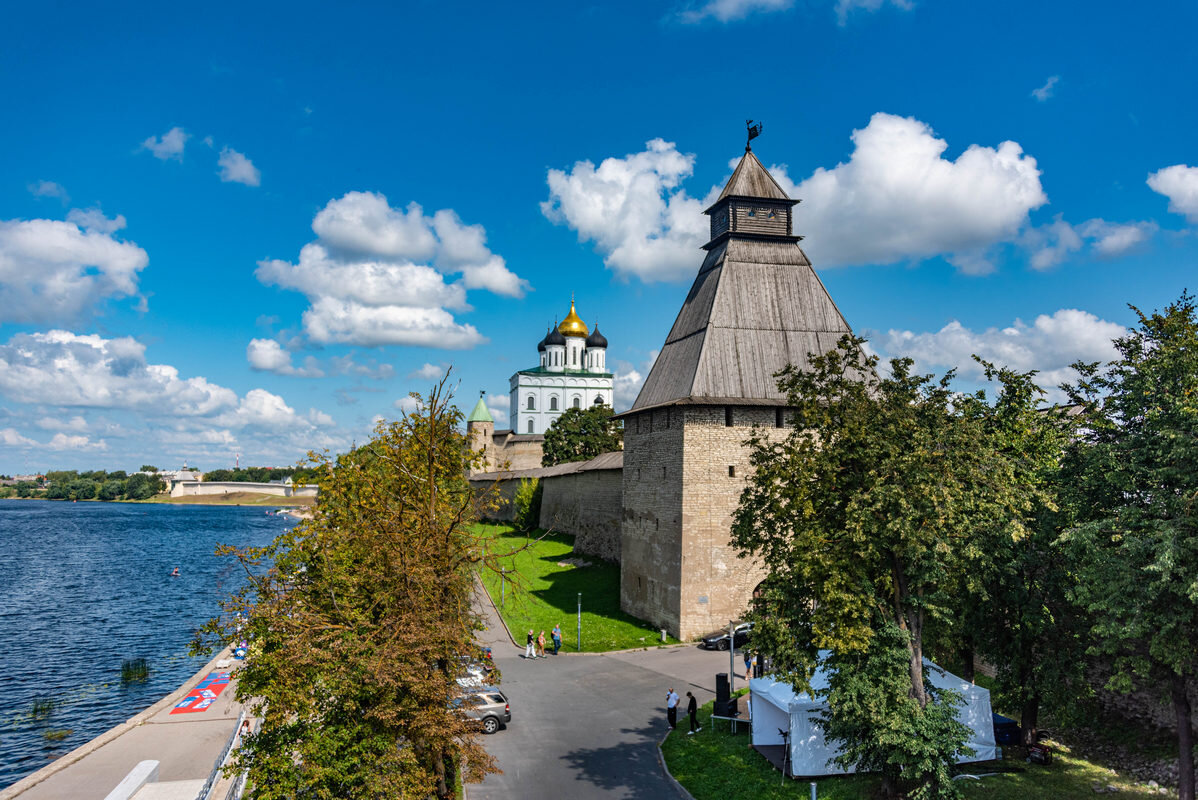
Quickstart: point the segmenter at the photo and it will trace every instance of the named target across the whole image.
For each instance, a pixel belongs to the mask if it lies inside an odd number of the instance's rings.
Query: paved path
[[[241,707],[234,699],[235,683],[231,683],[205,712],[170,715],[173,705],[214,668],[222,653],[179,689],[130,721],[84,745],[43,769],[0,791],[0,800],[15,798],[22,800],[101,800],[142,760],[160,761],[158,781],[206,780],[234,729]]]
[[[664,711],[665,692],[673,685],[683,701],[679,716],[679,735],[684,735],[686,691],[694,691],[700,705],[714,698],[715,673],[728,671],[729,655],[687,646],[600,655],[572,654],[525,661],[522,648],[513,647],[489,605],[483,601],[490,625],[485,637],[504,676],[501,686],[512,707],[513,721],[504,729],[482,740],[505,774],[489,776],[481,785],[467,786],[468,800],[563,798],[578,800],[621,798],[652,800],[679,796],[659,767],[657,746],[668,728]]]

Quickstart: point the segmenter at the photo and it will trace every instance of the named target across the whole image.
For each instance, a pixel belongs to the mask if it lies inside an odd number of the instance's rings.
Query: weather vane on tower
[[[757,122],[755,125],[753,120],[749,119],[746,122],[748,136],[746,144],[746,152],[751,152],[751,141],[762,133],[763,129],[763,123]]]

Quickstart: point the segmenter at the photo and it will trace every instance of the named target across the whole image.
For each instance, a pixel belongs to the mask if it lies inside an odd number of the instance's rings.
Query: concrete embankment
[[[145,710],[21,780],[0,791],[0,800],[60,800],[65,797],[74,800],[102,800],[143,760],[159,761],[158,781],[205,781],[236,726],[241,707],[235,700],[235,680],[202,712],[171,715],[171,710],[217,667],[218,662],[231,656],[226,649],[216,656],[177,690]]]

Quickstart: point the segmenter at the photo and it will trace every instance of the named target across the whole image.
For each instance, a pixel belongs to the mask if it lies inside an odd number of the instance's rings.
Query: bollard
[[[664,644],[667,640],[667,633],[666,629],[660,629],[661,641]]]
[[[811,800],[817,800],[817,784],[814,782],[810,782],[810,796]]]

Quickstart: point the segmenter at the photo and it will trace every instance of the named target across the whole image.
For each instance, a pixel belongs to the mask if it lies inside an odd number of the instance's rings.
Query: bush
[[[526,479],[521,480],[513,501],[515,509],[514,524],[520,531],[531,531],[539,526],[543,488],[537,478]]]

